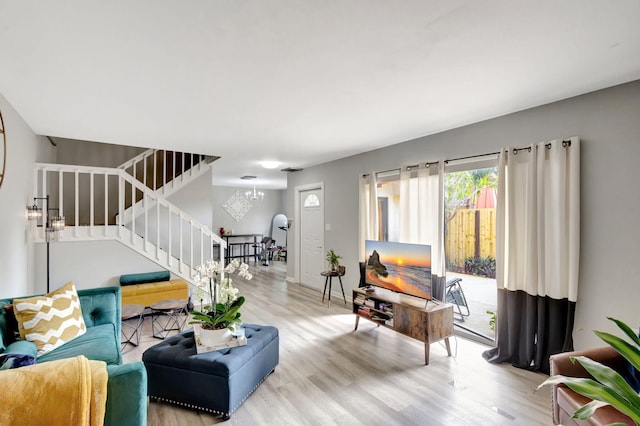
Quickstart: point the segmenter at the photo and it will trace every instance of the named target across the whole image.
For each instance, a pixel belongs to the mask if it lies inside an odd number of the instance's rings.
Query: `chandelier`
[[[252,191],[246,191],[245,193],[245,197],[249,200],[253,201],[262,200],[264,199],[264,192],[260,191],[257,191],[255,185],[254,185]]]

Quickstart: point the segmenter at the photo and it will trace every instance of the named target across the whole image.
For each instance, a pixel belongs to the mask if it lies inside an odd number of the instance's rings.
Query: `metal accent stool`
[[[121,331],[122,335],[121,344],[121,351],[125,348],[127,344],[130,344],[137,347],[139,345],[140,337],[140,328],[144,320],[143,313],[146,307],[136,304],[123,304],[121,314]]]
[[[153,337],[160,339],[165,339],[168,335],[170,331],[181,331],[187,319],[187,301],[180,299],[172,299],[155,303],[150,306],[151,310],[152,329]],[[159,318],[165,318],[164,324]]]

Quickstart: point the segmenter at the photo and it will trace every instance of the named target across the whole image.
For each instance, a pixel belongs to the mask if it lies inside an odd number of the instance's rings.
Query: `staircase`
[[[210,168],[206,167],[220,157],[167,150],[149,149],[117,167],[137,179],[150,189],[160,192],[162,196],[167,197],[180,189],[189,182],[203,174]]]
[[[148,188],[167,198],[209,170],[209,165],[219,157],[168,150],[149,149],[117,167],[126,172]],[[130,206],[124,209],[123,223],[128,223],[132,218]],[[141,199],[137,197],[136,201],[138,214],[144,210]]]
[[[65,229],[58,234],[58,241],[116,240],[176,275],[192,283],[195,267],[214,257],[222,261],[226,242],[199,222],[168,201],[166,195],[174,192],[208,170],[207,165],[216,158],[166,151],[148,150],[117,168],[107,168],[39,163],[35,164],[34,197],[50,196],[50,207],[58,209],[65,218]],[[35,240],[41,242],[45,240],[44,230],[41,226],[36,229]]]

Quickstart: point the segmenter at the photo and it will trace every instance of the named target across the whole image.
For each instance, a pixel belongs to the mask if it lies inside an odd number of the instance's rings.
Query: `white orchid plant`
[[[249,266],[234,259],[226,265],[214,260],[209,260],[196,268],[194,279],[197,284],[196,296],[201,302],[200,311],[194,310],[190,311],[194,318],[188,324],[199,324],[204,329],[210,330],[227,328],[232,329],[237,324],[241,323],[239,310],[245,301],[244,297],[239,295],[238,289],[233,287],[230,275],[236,273],[241,278],[252,280],[252,274],[248,272]]]

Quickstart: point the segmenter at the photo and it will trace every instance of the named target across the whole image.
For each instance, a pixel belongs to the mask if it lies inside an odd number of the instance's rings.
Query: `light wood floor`
[[[447,357],[444,344],[432,344],[429,367],[424,365],[424,347],[422,343],[362,319],[358,330],[353,332],[355,317],[335,293],[331,307],[321,303],[321,293],[285,281],[285,264],[273,261],[270,267],[250,266],[255,278],[249,281],[233,280],[247,300],[242,312],[244,322],[277,326],[280,334],[280,365],[236,411],[225,424],[232,425],[551,425],[550,389],[544,389],[534,394],[532,390],[547,376],[503,365],[485,363],[480,354],[487,348],[461,338],[452,339],[453,357]],[[217,417],[162,403],[150,402],[148,410],[148,425],[209,425],[223,422]],[[150,335],[150,319],[146,317],[140,347],[128,346],[124,352],[125,362],[140,360],[145,349],[159,342]]]

